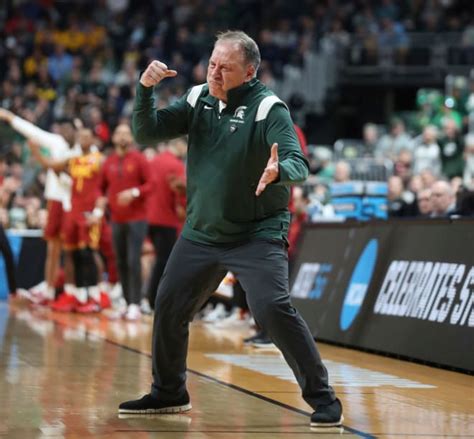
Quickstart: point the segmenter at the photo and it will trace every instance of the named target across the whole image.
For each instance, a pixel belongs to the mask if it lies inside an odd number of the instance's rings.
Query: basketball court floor
[[[81,316],[54,313],[48,310],[30,307],[18,300],[9,306],[0,301],[0,437],[24,439],[33,438],[239,438],[332,438],[336,437],[425,438],[461,438],[474,437],[474,377],[467,375],[327,345],[320,343],[320,350],[329,370],[331,382],[345,406],[344,428],[313,432],[309,426],[310,407],[303,401],[291,372],[276,350],[257,350],[243,346],[241,339],[251,333],[246,329],[219,329],[197,322],[192,324],[188,364],[188,384],[193,406],[193,411],[180,415],[166,415],[119,417],[117,407],[120,402],[140,396],[149,390],[151,361],[150,354],[151,319],[139,323],[113,322],[102,316]]]

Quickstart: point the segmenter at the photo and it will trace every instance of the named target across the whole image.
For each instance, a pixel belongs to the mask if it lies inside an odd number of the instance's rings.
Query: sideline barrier
[[[16,267],[16,273],[17,287],[22,288],[29,288],[40,282],[44,279],[44,265],[46,257],[46,244],[42,237],[42,230],[7,230],[6,234],[10,243]],[[6,299],[8,295],[8,286],[3,256],[0,252],[0,300]]]
[[[309,225],[303,232],[290,280],[292,300],[308,324],[314,336],[319,340],[406,357],[423,362],[474,372],[474,220],[424,220],[413,221],[391,220],[360,223]]]

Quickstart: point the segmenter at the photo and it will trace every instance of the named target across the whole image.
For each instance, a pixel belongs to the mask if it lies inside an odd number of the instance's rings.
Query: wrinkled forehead
[[[217,41],[214,47],[213,51],[211,55],[210,60],[214,62],[231,63],[244,64],[244,55],[241,47],[238,42],[232,41]]]

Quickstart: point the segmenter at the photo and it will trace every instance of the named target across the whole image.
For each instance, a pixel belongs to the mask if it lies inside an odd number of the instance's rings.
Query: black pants
[[[164,271],[167,262],[177,238],[177,228],[165,227],[153,225],[149,225],[149,235],[154,247],[156,258],[150,277],[147,290],[147,295],[149,299],[151,307],[154,307],[159,283]]]
[[[15,293],[17,288],[16,280],[15,275],[15,266],[12,251],[7,237],[2,226],[0,224],[0,251],[3,255],[5,263],[7,277],[9,289],[9,293]]]
[[[312,336],[306,324],[290,302],[288,279],[288,258],[284,242],[256,240],[233,246],[208,246],[189,241],[181,237],[174,246],[158,289],[155,305],[152,352],[153,382],[151,392],[154,396],[171,399],[181,396],[185,390],[189,322],[194,314],[215,290],[228,270],[234,273],[245,291],[250,309],[257,323],[268,333],[291,367],[302,390],[303,397],[312,407],[330,403],[336,398],[328,382],[328,375]]]
[[[139,304],[141,299],[141,288],[142,284],[141,269],[141,252],[144,239],[146,235],[147,225],[145,221],[134,221],[126,223],[112,223],[112,233],[119,277],[122,287],[124,297],[128,304]]]

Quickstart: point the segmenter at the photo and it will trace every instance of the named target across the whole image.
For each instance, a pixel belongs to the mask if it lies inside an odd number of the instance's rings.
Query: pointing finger
[[[258,196],[264,191],[266,187],[266,183],[265,183],[261,180],[258,185],[255,193],[256,195],[257,196]]]
[[[271,159],[274,161],[278,161],[278,143],[274,143],[271,148]]]

